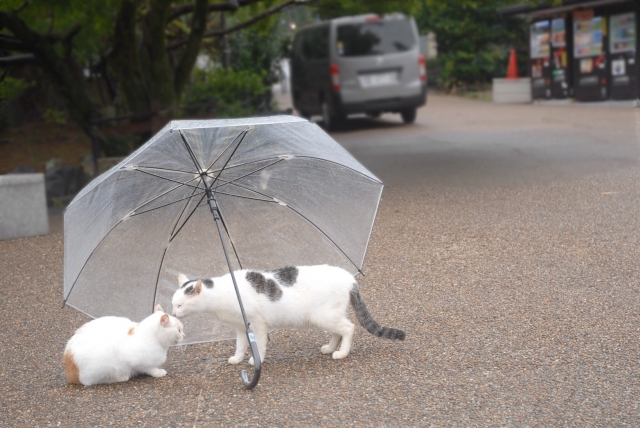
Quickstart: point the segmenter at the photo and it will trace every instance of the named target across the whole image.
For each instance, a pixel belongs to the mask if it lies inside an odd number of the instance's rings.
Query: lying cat
[[[317,328],[332,333],[330,343],[321,347],[322,354],[331,354],[334,359],[344,358],[349,354],[355,327],[347,316],[347,307],[350,301],[361,325],[372,334],[386,339],[405,340],[404,331],[379,326],[371,317],[359,293],[357,283],[352,275],[343,269],[326,265],[312,266],[286,267],[278,270],[261,272],[248,270],[235,271],[235,276],[247,317],[255,336],[262,362],[265,358],[269,330],[281,328]],[[239,364],[243,359],[248,342],[242,317],[230,274],[218,278],[191,280],[181,273],[178,278],[180,288],[172,295],[173,315],[179,318],[202,312],[212,313],[219,322],[234,326],[237,330],[236,353],[227,361],[231,364]],[[253,365],[253,357],[248,362]]]
[[[176,344],[185,337],[182,324],[179,320],[163,312],[159,304],[154,313],[137,324],[126,318],[110,316],[98,318],[81,326],[67,344],[64,355],[65,372],[69,383],[80,383],[87,386],[104,383],[123,382],[138,374],[146,374],[156,377],[163,377],[168,372],[158,367],[166,361],[167,351],[170,346]]]

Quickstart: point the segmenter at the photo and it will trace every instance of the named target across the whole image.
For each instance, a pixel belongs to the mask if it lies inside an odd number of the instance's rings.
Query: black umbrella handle
[[[252,380],[250,381],[246,370],[241,370],[241,377],[245,387],[248,389],[254,388],[257,384],[259,380],[261,372],[261,359],[258,348],[256,340],[251,328],[247,327],[246,331],[250,346],[254,362],[254,374]]]

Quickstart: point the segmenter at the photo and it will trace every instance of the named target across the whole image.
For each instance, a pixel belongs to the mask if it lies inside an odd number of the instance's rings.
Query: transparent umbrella
[[[86,186],[67,207],[64,216],[64,302],[92,317],[112,315],[139,320],[152,313],[156,304],[169,306],[180,273],[199,278],[217,276],[243,268],[266,270],[292,265],[331,264],[357,274],[361,269],[383,187],[380,181],[315,124],[293,116],[275,116],[245,119],[172,121],[130,156]],[[233,331],[201,315],[185,321],[189,344],[236,338]],[[243,370],[243,379],[247,387],[254,387],[260,375],[260,358],[255,358],[254,375],[251,382]],[[245,317],[247,332],[254,357],[258,355],[255,340]],[[241,296],[236,289],[242,312]]]

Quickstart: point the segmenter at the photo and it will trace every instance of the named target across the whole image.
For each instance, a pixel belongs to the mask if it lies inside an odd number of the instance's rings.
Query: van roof
[[[371,14],[366,14],[351,16],[347,16],[335,18],[307,25],[297,31],[299,32],[310,29],[333,22],[338,24],[351,23],[367,22],[373,20],[394,20],[407,19],[407,16],[401,13],[394,13],[381,15],[370,13]]]

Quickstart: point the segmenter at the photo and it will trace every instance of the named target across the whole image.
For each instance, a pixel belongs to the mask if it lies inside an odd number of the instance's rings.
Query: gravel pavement
[[[170,349],[165,379],[142,377],[120,384],[87,387],[66,385],[61,359],[66,340],[89,318],[70,307],[62,309],[63,241],[62,234],[0,242],[0,275],[2,330],[0,347],[0,426],[465,426],[640,426],[640,179],[634,109],[528,105],[511,107],[433,96],[414,126],[399,126],[396,117],[384,115],[379,121],[356,120],[346,131],[333,135],[387,183],[360,281],[363,298],[378,323],[407,331],[406,342],[389,342],[374,337],[358,326],[349,358],[337,361],[320,354],[319,347],[329,339],[325,333],[310,331],[274,331],[259,386],[253,391],[243,389],[237,367],[225,364],[235,347],[232,342],[193,345]]]

